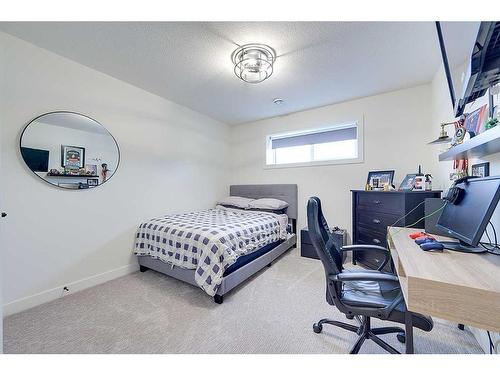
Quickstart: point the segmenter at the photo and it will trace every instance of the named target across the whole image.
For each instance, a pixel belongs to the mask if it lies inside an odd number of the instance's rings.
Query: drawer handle
[[[372,222],[376,224],[380,224],[382,222],[378,219],[373,219]]]
[[[374,200],[373,203],[375,204],[379,204],[382,202],[379,200]]]
[[[382,243],[381,242],[381,241],[377,239],[373,239],[372,242],[378,244]]]

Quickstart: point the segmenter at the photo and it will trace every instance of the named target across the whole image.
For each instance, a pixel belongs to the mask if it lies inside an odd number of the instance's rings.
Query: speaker
[[[440,231],[436,226],[438,220],[442,212],[440,211],[429,217],[426,217],[425,222],[425,233],[440,235],[445,236],[449,235],[443,231]],[[429,215],[437,210],[443,206],[445,202],[443,199],[437,198],[426,198],[424,205],[424,210],[425,216]]]

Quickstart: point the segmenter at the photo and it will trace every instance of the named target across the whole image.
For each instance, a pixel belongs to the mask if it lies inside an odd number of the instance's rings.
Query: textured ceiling
[[[338,102],[429,82],[437,69],[440,57],[434,23],[430,22],[184,22],[108,22],[64,23],[5,22],[0,24],[1,30],[85,65],[229,124],[235,124],[289,113]],[[264,43],[273,47],[278,55],[273,76],[261,84],[248,84],[241,81],[234,75],[230,55],[237,46],[246,43]],[[279,106],[272,103],[275,97],[282,97],[285,103]]]
[[[96,121],[92,119],[82,115],[73,113],[61,112],[55,112],[53,113],[45,114],[38,118],[35,122],[36,123],[46,124],[51,125],[92,133],[107,135],[109,134],[105,127]]]

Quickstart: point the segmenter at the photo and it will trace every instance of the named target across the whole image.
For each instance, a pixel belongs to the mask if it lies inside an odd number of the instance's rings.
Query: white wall
[[[299,191],[299,228],[306,227],[305,210],[308,197],[316,195],[322,199],[322,204],[330,225],[334,225],[351,230],[351,202],[350,189],[363,189],[366,182],[368,171],[375,170],[396,169],[395,182],[396,188],[406,174],[416,172],[420,163],[425,172],[434,174],[436,170],[436,159],[426,144],[431,138],[433,126],[431,121],[430,100],[430,85],[424,85],[397,91],[283,116],[240,125],[232,127],[231,136],[233,169],[231,183],[297,183]],[[265,169],[265,135],[287,131],[312,128],[343,123],[359,119],[364,122],[364,162],[359,164],[316,166],[273,169]]]
[[[228,191],[228,141],[228,126],[137,88],[0,32],[0,44],[5,48],[5,81],[1,88],[6,97],[0,102],[2,179],[4,208],[10,215],[2,224],[4,228],[2,247],[3,258],[4,312],[8,314],[60,296],[64,285],[68,285],[72,291],[124,274],[136,268],[136,261],[132,255],[133,236],[138,224],[148,218],[169,213],[210,207]],[[103,124],[117,140],[121,153],[121,165],[110,181],[99,188],[82,191],[61,190],[45,183],[32,174],[22,161],[18,147],[20,133],[28,121],[38,115],[55,110],[67,110],[86,114]]]
[[[432,115],[435,137],[436,138],[439,132],[439,124],[443,122],[449,122],[454,120],[453,109],[450,98],[445,74],[443,64],[435,74],[431,85],[432,95]],[[453,162],[448,161],[438,163],[438,172],[437,176],[441,188],[445,189],[449,188],[451,182],[449,178],[450,173],[453,172]],[[486,161],[490,161],[490,175],[500,175],[500,153],[487,157],[483,160],[475,159],[469,159],[469,166]],[[489,353],[489,342],[488,337],[485,331],[472,327],[468,327],[472,332],[482,347],[485,352]],[[470,112],[480,107],[489,101],[484,97],[477,100],[466,108],[466,112]],[[500,228],[500,208],[497,207],[491,220],[496,228]],[[496,347],[496,353],[500,353],[500,334],[493,332],[492,337]],[[446,144],[441,146],[435,146],[438,152],[446,150],[450,145]],[[448,133],[452,138],[454,131],[454,126],[447,126]],[[486,241],[485,237],[482,241]]]

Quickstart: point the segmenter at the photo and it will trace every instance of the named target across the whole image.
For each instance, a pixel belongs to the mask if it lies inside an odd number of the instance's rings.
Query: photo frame
[[[68,169],[79,169],[84,167],[85,163],[85,148],[76,146],[61,145],[61,166]]]
[[[472,176],[483,177],[487,177],[490,175],[489,166],[489,162],[483,162],[485,163],[476,164],[472,165]]]
[[[410,191],[413,189],[415,180],[416,174],[407,174],[401,183],[398,189],[400,191]]]
[[[98,168],[96,164],[86,164],[85,166],[85,170],[87,174],[94,176],[97,176],[98,172]]]
[[[87,184],[89,187],[93,187],[98,186],[99,180],[95,178],[93,179],[87,179]]]
[[[383,188],[385,184],[392,185],[394,176],[395,170],[387,170],[385,171],[370,171],[368,174],[367,180],[366,184],[373,188],[374,189],[381,189]]]

